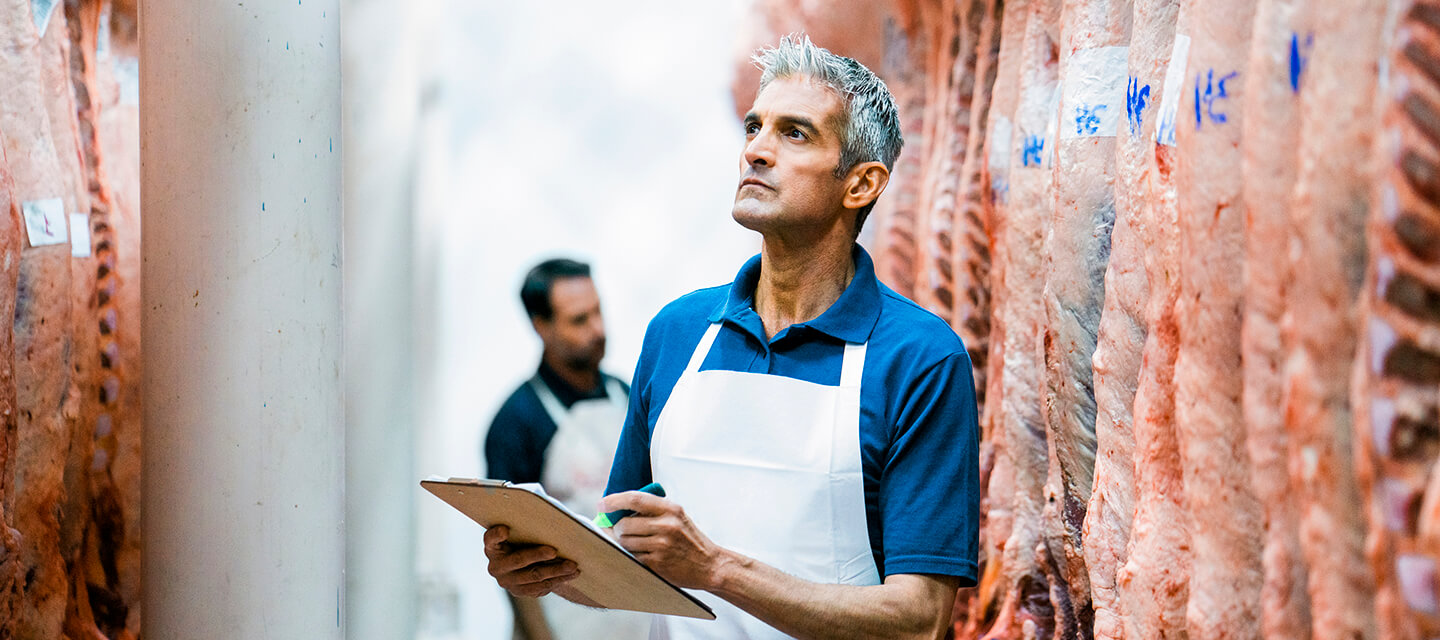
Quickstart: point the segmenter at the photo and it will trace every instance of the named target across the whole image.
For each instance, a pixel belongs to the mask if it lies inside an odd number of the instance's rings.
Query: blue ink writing
[[[1177,114],[1173,113],[1162,113],[1160,120],[1157,125],[1157,141],[1163,144],[1175,145],[1176,121]]]
[[[1142,87],[1138,78],[1131,76],[1127,84],[1127,111],[1130,128],[1133,136],[1138,136],[1140,133],[1144,110],[1152,88],[1147,84]]]
[[[1107,105],[1089,105],[1082,103],[1077,106],[1075,119],[1076,127],[1076,133],[1079,135],[1093,135],[1099,133],[1100,118],[1099,114],[1102,110],[1106,109]]]
[[[1038,135],[1027,135],[1024,141],[1022,149],[1022,163],[1023,167],[1038,166],[1042,163],[1042,154],[1045,144],[1045,137]]]
[[[1208,118],[1212,123],[1219,124],[1226,123],[1228,119],[1227,114],[1217,109],[1217,102],[1230,97],[1227,90],[1226,83],[1235,79],[1239,75],[1238,71],[1232,71],[1216,80],[1214,70],[1210,69],[1204,74],[1197,74],[1194,92],[1195,104],[1196,130],[1200,129],[1204,119]]]
[[[1202,105],[1199,81],[1199,77],[1197,74],[1197,81],[1194,90],[1194,104],[1196,128],[1198,131],[1202,122]]]
[[[1290,83],[1293,92],[1298,93],[1300,86],[1300,79],[1309,61],[1309,57],[1314,45],[1314,33],[1307,34],[1303,43],[1297,33],[1292,32],[1292,37],[1290,49],[1289,71]]]

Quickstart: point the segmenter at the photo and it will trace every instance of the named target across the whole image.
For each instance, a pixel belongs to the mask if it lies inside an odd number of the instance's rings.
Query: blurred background
[[[620,10],[607,3],[559,0],[519,3],[418,0],[402,3],[357,0],[343,4],[347,238],[347,348],[352,385],[346,413],[350,416],[349,631],[354,637],[407,638],[409,619],[375,603],[415,599],[415,638],[509,638],[510,610],[485,570],[478,526],[416,485],[427,475],[485,477],[481,445],[492,415],[514,387],[533,374],[541,348],[517,297],[524,271],[545,258],[565,255],[591,263],[609,333],[605,371],[629,381],[648,319],[666,302],[697,288],[725,283],[758,247],[758,237],[734,224],[729,215],[742,139],[731,91],[739,44],[736,34],[750,0],[695,3],[639,2]],[[418,516],[413,524],[393,518],[409,508]],[[410,300],[410,309],[394,308],[395,299]]]

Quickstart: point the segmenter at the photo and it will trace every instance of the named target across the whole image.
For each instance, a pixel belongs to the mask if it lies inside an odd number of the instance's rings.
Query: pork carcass
[[[917,253],[913,264],[915,287],[913,294],[914,300],[950,322],[954,300],[954,281],[949,262],[960,157],[965,147],[969,119],[960,120],[959,115],[967,110],[972,91],[963,90],[967,85],[973,87],[963,45],[966,39],[961,6],[973,0],[940,2],[925,12],[931,46],[927,56],[925,126],[919,145],[922,150],[918,216],[916,222]]]
[[[1046,230],[1044,249],[1046,322],[1044,338],[1045,402],[1049,452],[1045,521],[1046,540],[1060,568],[1059,579],[1068,591],[1069,607],[1057,607],[1060,637],[1090,637],[1093,627],[1089,576],[1086,570],[1081,534],[1094,476],[1095,442],[1095,405],[1092,362],[1104,299],[1104,284],[1115,212],[1114,197],[1115,138],[1124,110],[1124,90],[1132,8],[1129,1],[1094,3],[1070,0],[1063,5],[1060,56],[1061,93],[1055,168],[1055,199]]]
[[[70,229],[91,241],[72,255],[74,304],[74,371],[82,402],[71,457],[84,459],[85,467],[71,493],[84,497],[84,546],[72,561],[71,574],[77,586],[68,609],[67,634],[73,637],[139,635],[139,452],[140,412],[138,327],[134,323],[139,314],[138,284],[138,113],[132,92],[124,91],[116,73],[130,69],[124,47],[134,44],[122,34],[111,37],[113,13],[109,2],[71,2],[65,4],[71,39],[70,60],[90,201],[89,213],[77,217],[88,229]]]
[[[927,102],[928,61],[931,53],[933,22],[927,25],[924,20],[933,7],[927,2],[903,2],[898,4],[895,18],[885,23],[884,61],[879,73],[886,81],[898,108],[903,137],[910,142],[896,162],[886,196],[876,204],[877,224],[874,229],[877,276],[902,295],[913,298],[916,285],[914,276],[919,254],[918,237],[924,169],[929,143],[924,134],[929,128],[933,115]]]
[[[1145,309],[1150,295],[1144,265],[1145,251],[1155,232],[1147,226],[1144,215],[1154,164],[1155,113],[1173,42],[1179,0],[1137,0],[1134,4],[1125,89],[1124,115],[1117,130],[1115,149],[1115,223],[1105,281],[1104,302],[1093,360],[1096,409],[1096,453],[1094,482],[1083,529],[1084,553],[1092,591],[1095,638],[1124,639],[1124,612],[1117,593],[1116,574],[1124,562],[1135,506],[1135,477],[1133,407],[1146,337]]]
[[[1288,469],[1289,441],[1282,412],[1283,349],[1279,332],[1285,293],[1286,254],[1290,237],[1288,210],[1297,170],[1301,73],[1314,48],[1315,34],[1301,25],[1299,0],[1263,0],[1257,5],[1244,88],[1243,171],[1246,177],[1243,189],[1247,217],[1244,275],[1244,314],[1240,333],[1244,382],[1242,401],[1252,482],[1265,514],[1261,627],[1266,637],[1308,639],[1311,621],[1306,575],[1307,571],[1298,536],[1299,508],[1293,496]]]
[[[1179,157],[1176,170],[1181,237],[1178,267],[1180,291],[1177,307],[1181,343],[1175,366],[1176,415],[1192,529],[1193,570],[1187,614],[1188,635],[1195,638],[1258,638],[1260,633],[1261,550],[1263,514],[1251,487],[1241,401],[1242,381],[1240,345],[1245,216],[1242,195],[1243,82],[1254,9],[1252,0],[1195,3],[1191,16],[1189,69],[1180,105],[1182,117],[1176,133]]]
[[[1182,2],[1175,20],[1175,33],[1163,84],[1156,98],[1155,144],[1148,147],[1152,152],[1143,158],[1147,177],[1142,186],[1140,220],[1150,232],[1142,253],[1149,295],[1145,310],[1146,338],[1133,408],[1135,448],[1135,509],[1126,557],[1116,576],[1119,606],[1124,612],[1125,637],[1133,639],[1187,639],[1186,615],[1192,569],[1191,524],[1185,493],[1179,438],[1174,419],[1174,367],[1180,342],[1176,309],[1179,287],[1175,266],[1179,260],[1178,204],[1175,180],[1176,154],[1174,143],[1180,93],[1187,89],[1190,3]]]
[[[973,67],[975,88],[971,103],[969,135],[960,173],[955,228],[962,229],[961,240],[950,257],[952,270],[964,284],[956,286],[959,293],[952,317],[952,323],[971,356],[978,400],[984,420],[989,368],[991,266],[993,225],[985,195],[985,140],[1000,42],[1001,4],[998,0],[987,0],[979,5],[979,14],[970,19],[979,21]],[[980,517],[979,584],[958,594],[956,613],[952,622],[957,637],[978,637],[986,620],[994,613],[994,596],[1000,562],[998,529],[1008,536],[1009,508],[992,509],[989,497],[993,488],[997,496],[1008,496],[1012,491],[1013,474],[1006,463],[997,470],[997,445],[992,423],[983,422],[980,449],[980,479],[982,490]],[[998,525],[991,525],[992,515],[1004,521]]]
[[[1009,228],[1008,181],[1013,133],[1012,119],[1018,102],[1020,53],[1030,1],[1012,0],[1004,3],[995,34],[994,82],[991,88],[985,135],[980,158],[967,157],[967,161],[978,160],[983,170],[980,187],[984,216],[989,221],[992,264],[989,283],[991,315],[985,382],[985,401],[981,406],[982,448],[982,466],[990,459],[982,506],[986,523],[981,537],[985,559],[972,611],[963,625],[955,630],[957,637],[976,637],[999,616],[1008,588],[1005,556],[1014,521],[1015,472],[1003,415],[1003,377],[1007,290],[1006,275],[1010,260],[1006,236]]]
[[[990,272],[992,257],[990,238],[994,222],[983,202],[987,191],[984,175],[986,163],[985,145],[993,85],[996,79],[1002,3],[998,0],[970,4],[971,13],[964,18],[968,22],[979,22],[971,78],[973,93],[970,103],[967,143],[964,151],[957,190],[958,198],[953,227],[957,231],[949,269],[954,275],[956,297],[952,313],[952,325],[962,340],[972,360],[979,402],[983,407],[987,385],[991,306]]]
[[[1375,153],[1377,176],[1368,228],[1368,264],[1361,308],[1359,341],[1352,394],[1359,480],[1368,509],[1367,558],[1376,582],[1375,605],[1378,636],[1387,640],[1416,640],[1440,636],[1440,600],[1436,580],[1440,551],[1440,467],[1435,464],[1440,453],[1440,2],[1393,2],[1392,25],[1382,29],[1382,37],[1399,32],[1387,49],[1389,76],[1382,75],[1379,93],[1384,131]]]
[[[1058,72],[1059,0],[1032,0],[1028,7],[1017,71],[1018,97],[1014,114],[1015,132],[1011,150],[1003,252],[1007,255],[1001,316],[1004,327],[1000,420],[1004,433],[1004,449],[1014,474],[1011,531],[1004,548],[1004,602],[987,638],[1018,638],[1028,627],[1035,638],[1053,637],[1055,609],[1051,602],[1053,590],[1043,563],[1048,561],[1041,523],[1043,508],[1042,493],[1047,467],[1046,429],[1041,412],[1043,376],[1043,348],[1040,342],[1044,324],[1042,243],[1043,222],[1052,206],[1054,151]]]
[[[20,536],[16,529],[14,477],[18,434],[18,410],[15,381],[13,332],[0,332],[0,430],[0,493],[0,637],[14,637],[16,620],[21,607],[24,567],[20,555]],[[13,317],[20,254],[22,249],[23,225],[20,221],[20,203],[13,199],[13,183],[8,163],[4,131],[0,127],[0,317]]]
[[[914,261],[910,265],[912,278],[923,276],[935,224],[936,207],[940,189],[953,190],[953,183],[947,183],[945,173],[954,173],[943,166],[952,146],[950,135],[953,128],[952,116],[961,105],[954,95],[957,59],[964,57],[959,54],[959,4],[970,0],[899,0],[900,13],[917,16],[909,30],[923,46],[922,59],[924,101],[922,129],[916,144],[920,164],[917,195],[918,208],[915,223],[917,250]],[[912,298],[928,307],[933,303],[931,282],[917,280]],[[948,307],[939,310],[948,312]]]
[[[123,618],[125,628],[133,637],[140,637],[141,613],[141,518],[140,503],[143,415],[143,353],[138,322],[140,314],[140,156],[137,59],[134,39],[120,42],[117,34],[110,51],[98,59],[98,67],[114,69],[114,74],[101,73],[102,85],[114,86],[99,105],[98,148],[110,198],[105,216],[92,216],[95,258],[108,270],[103,274],[97,265],[96,310],[98,318],[114,319],[112,332],[101,343],[101,366],[110,374],[101,381],[103,388],[120,390],[117,395],[108,391],[105,411],[91,422],[99,446],[110,458],[107,479],[102,473],[99,483],[113,482],[117,513],[106,513],[117,521],[96,521],[102,537],[102,566],[106,568],[106,588],[119,600],[108,603],[109,614]],[[105,630],[107,621],[97,613],[97,621]],[[113,83],[103,81],[104,75],[114,75]],[[109,574],[113,562],[114,576]]]
[[[30,240],[18,255],[17,293],[13,328],[19,436],[15,453],[14,522],[22,537],[20,559],[27,573],[16,621],[17,637],[60,637],[70,585],[61,546],[61,519],[66,501],[64,476],[72,438],[71,423],[65,413],[70,387],[71,292],[68,244],[39,244],[63,235],[67,212],[76,210],[80,196],[68,171],[76,171],[79,151],[73,130],[74,110],[51,107],[62,96],[69,96],[68,64],[63,52],[67,40],[63,12],[53,11],[43,36],[32,16],[30,2],[6,0],[0,3],[0,78],[7,79],[0,87],[0,121],[14,185],[13,197],[21,203]]]
[[[1364,270],[1364,231],[1373,176],[1373,131],[1378,125],[1374,100],[1385,4],[1359,0],[1335,0],[1310,4],[1305,10],[1308,29],[1326,40],[1315,48],[1301,76],[1299,170],[1290,209],[1291,233],[1282,337],[1287,353],[1284,399],[1286,425],[1291,437],[1291,484],[1301,508],[1300,538],[1309,568],[1308,581],[1313,620],[1313,638],[1374,638],[1373,579],[1363,562],[1364,524],[1355,477],[1349,392],[1356,337],[1356,312]]]

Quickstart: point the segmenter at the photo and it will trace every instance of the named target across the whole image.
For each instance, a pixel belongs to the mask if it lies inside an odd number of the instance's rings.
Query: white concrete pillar
[[[345,176],[345,245],[350,259],[345,262],[346,454],[346,543],[347,639],[352,640],[409,640],[415,636],[417,595],[415,563],[416,545],[415,501],[421,492],[414,463],[415,427],[413,333],[414,298],[413,217],[416,183],[416,151],[420,119],[422,70],[434,55],[424,27],[438,14],[435,0],[341,0],[345,18],[343,29]]]
[[[142,248],[143,341],[146,352],[143,508],[144,546],[144,631],[147,638],[342,638],[344,615],[344,431],[342,398],[340,60],[338,0],[255,1],[147,0],[141,5]]]

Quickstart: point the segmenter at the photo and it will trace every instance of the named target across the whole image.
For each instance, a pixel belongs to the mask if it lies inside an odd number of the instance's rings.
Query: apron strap
[[[558,428],[568,412],[538,374],[530,379],[529,383],[539,399],[546,412]]]
[[[544,382],[538,374],[530,379],[529,383],[549,416],[558,427],[564,417],[568,415],[568,411]],[[623,387],[617,379],[606,377],[601,373],[607,392],[608,398],[611,402],[621,406],[628,406],[628,401]]]
[[[706,332],[698,344],[685,370],[685,374],[692,374],[698,372],[699,368],[709,351],[717,335],[720,328],[720,323],[711,323]]]
[[[602,374],[604,378],[608,397],[611,402],[620,406],[628,407],[628,398],[622,385],[618,379],[606,377]]]
[[[847,343],[843,354],[840,387],[845,388],[859,388],[861,380],[867,348],[867,343]]]

